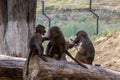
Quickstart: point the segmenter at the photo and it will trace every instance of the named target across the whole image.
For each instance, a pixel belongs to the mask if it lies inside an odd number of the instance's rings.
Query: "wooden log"
[[[22,74],[22,70],[25,60],[24,58],[10,57],[11,56],[0,55],[0,80],[23,80]]]
[[[76,63],[64,61],[59,61],[49,58],[47,58],[48,62],[46,62],[42,61],[36,54],[36,56],[32,56],[30,62],[29,71],[29,75],[27,76],[25,75],[26,69],[26,64],[24,67],[23,74],[24,80],[120,80],[120,72],[118,71],[116,71],[100,67],[101,66],[97,67],[99,66],[93,66],[87,65],[89,69],[84,68],[76,64]]]
[[[86,69],[81,67],[75,63],[74,62],[60,61],[55,60],[50,58],[47,58],[48,62],[45,62],[41,60],[38,56],[33,56],[31,59],[29,69],[30,69],[29,74],[27,77],[25,74],[26,69],[26,65],[24,65],[25,60],[24,58],[9,57],[9,56],[0,55],[0,80],[23,80],[22,77],[22,75],[24,75],[23,77],[24,79],[25,80],[120,80],[120,71],[116,71],[114,70],[108,69],[98,66],[94,66],[86,65],[90,68],[88,69]],[[22,73],[22,67],[23,69],[23,74]],[[24,69],[23,67],[24,66]]]

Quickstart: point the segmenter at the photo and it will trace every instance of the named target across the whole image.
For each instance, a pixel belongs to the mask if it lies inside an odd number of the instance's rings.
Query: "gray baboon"
[[[38,55],[42,60],[47,61],[44,57],[43,54],[44,49],[43,48],[42,43],[44,40],[45,39],[41,36],[44,35],[46,31],[45,32],[45,27],[41,25],[37,25],[35,34],[34,35],[31,39],[30,42],[30,52],[27,59],[27,64],[26,75],[28,75],[29,69],[28,70],[30,59],[30,57],[33,56]]]
[[[78,50],[75,58],[79,61],[87,64],[92,64],[93,60],[94,60],[95,50],[93,45],[86,32],[84,31],[79,31],[78,33],[77,31],[76,38],[74,41],[74,42],[77,46],[77,50]]]

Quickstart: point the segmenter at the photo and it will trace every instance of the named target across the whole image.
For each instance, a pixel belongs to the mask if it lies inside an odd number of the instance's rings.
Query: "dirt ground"
[[[109,34],[105,37],[102,37],[98,39],[94,42],[94,46],[96,51],[95,55],[95,59],[93,65],[98,64],[99,64],[103,67],[104,67],[112,69],[119,70],[120,72],[120,32],[115,32],[117,33]],[[76,53],[76,51],[77,50],[73,49],[69,52],[74,53]],[[72,61],[68,56],[67,57],[68,61]],[[75,54],[72,55],[75,57]]]
[[[96,40],[94,44],[96,52],[94,63],[95,64],[100,64],[101,66],[109,68],[114,69],[120,70],[120,32],[117,32],[113,34],[109,34],[108,36],[99,38],[100,39]]]

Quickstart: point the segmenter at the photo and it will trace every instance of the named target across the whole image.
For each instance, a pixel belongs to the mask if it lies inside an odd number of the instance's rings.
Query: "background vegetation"
[[[89,6],[89,1],[87,0],[45,0],[45,10],[48,16],[51,18],[52,22],[52,26],[59,26],[63,32],[65,36],[70,38],[74,38],[77,31],[81,30],[85,30],[88,34],[90,37],[96,34],[96,19],[94,15],[90,13],[88,8]],[[120,16],[119,7],[120,0],[112,0],[111,2],[108,0],[100,1],[102,0],[94,0],[93,3],[93,10],[98,14],[100,18],[99,23],[99,33],[107,31],[110,29],[110,32],[113,28],[113,30],[118,29],[119,31],[120,25]],[[42,15],[41,10],[41,2],[42,1],[38,0],[37,12],[36,16],[37,16],[36,24],[40,24],[38,23],[45,25],[47,28],[48,26],[48,20]]]

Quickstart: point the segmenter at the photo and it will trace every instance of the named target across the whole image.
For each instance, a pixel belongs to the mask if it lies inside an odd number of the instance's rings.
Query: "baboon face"
[[[36,33],[39,33],[43,35],[46,33],[45,27],[44,26],[39,24],[40,25],[37,25],[36,29]]]
[[[57,27],[52,27],[49,31],[49,37],[52,38],[56,38],[60,36],[61,34],[61,32],[59,28]]]
[[[76,38],[74,41],[76,45],[77,43],[79,45],[80,42],[84,40],[83,39],[87,40],[88,38],[87,33],[84,31],[79,31],[78,33],[77,31]]]
[[[86,32],[84,31],[79,31],[79,33],[78,31],[76,35],[79,40],[82,36],[84,38],[88,37]]]
[[[49,55],[52,56],[54,58],[58,59],[58,60],[62,59],[66,60],[66,59],[64,54],[66,49],[66,45],[65,40],[60,29],[58,28],[60,27],[55,26],[49,29],[49,37],[50,41],[47,47],[47,54],[51,54]]]
[[[41,30],[40,31],[43,36],[46,32],[45,27],[41,27]]]

